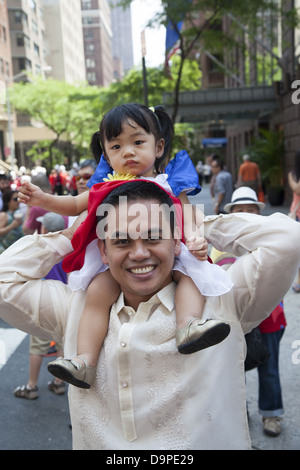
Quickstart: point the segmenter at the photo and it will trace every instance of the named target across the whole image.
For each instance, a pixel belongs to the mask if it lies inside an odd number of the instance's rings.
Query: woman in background
[[[19,203],[17,199],[18,192],[10,190],[3,194],[3,207],[0,213],[0,254],[7,248],[24,235],[22,228],[23,219],[23,215],[19,208]]]

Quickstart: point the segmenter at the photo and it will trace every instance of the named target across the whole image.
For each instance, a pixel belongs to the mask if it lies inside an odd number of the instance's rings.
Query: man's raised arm
[[[234,309],[242,324],[245,332],[250,330],[268,316],[273,309],[278,305],[293,283],[300,263],[300,224],[283,214],[277,213],[268,216],[264,216],[245,213],[236,213],[218,217],[208,217],[205,221],[205,238],[217,249],[224,252],[230,252],[239,258],[228,270],[234,283],[234,288],[219,301],[226,303],[229,311]]]

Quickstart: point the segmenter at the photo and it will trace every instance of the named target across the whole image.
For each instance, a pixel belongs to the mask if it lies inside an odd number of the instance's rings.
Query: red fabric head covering
[[[72,239],[72,244],[74,251],[65,257],[61,265],[66,273],[79,270],[83,267],[86,249],[90,242],[97,238],[96,229],[97,223],[96,212],[98,207],[109,194],[112,191],[119,186],[130,182],[141,181],[151,184],[155,184],[161,188],[157,183],[144,180],[139,179],[135,180],[112,180],[108,182],[100,183],[93,185],[90,191],[88,205],[88,214],[86,218],[77,229]],[[182,235],[183,233],[183,216],[181,203],[179,199],[167,193],[174,203],[177,217],[177,222],[180,228]]]

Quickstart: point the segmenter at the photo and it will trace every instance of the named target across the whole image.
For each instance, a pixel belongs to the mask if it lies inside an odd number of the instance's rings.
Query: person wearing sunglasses
[[[89,190],[89,188],[87,185],[88,182],[94,173],[97,167],[97,164],[95,160],[91,159],[87,159],[81,163],[78,171],[75,178],[76,180],[76,184],[77,194],[79,195]],[[75,221],[77,217],[77,215],[73,216],[69,216],[68,219],[69,221],[68,226],[70,227]]]
[[[19,204],[17,196],[18,192],[10,190],[3,194],[3,207],[0,213],[0,254],[13,243],[24,235],[22,228],[23,219],[23,215],[19,208]]]
[[[81,164],[76,176],[76,185],[78,193],[79,194],[83,193],[83,192],[88,190],[87,183],[96,170],[97,165],[95,161],[91,159],[87,160],[86,160]]]

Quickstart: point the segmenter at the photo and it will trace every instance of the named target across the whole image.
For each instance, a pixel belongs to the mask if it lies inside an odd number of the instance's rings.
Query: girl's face
[[[162,156],[164,148],[164,140],[160,139],[157,143],[153,134],[149,134],[141,127],[133,121],[128,121],[123,124],[122,131],[117,137],[113,137],[110,141],[105,140],[104,144],[105,156],[114,171],[120,174],[130,174],[134,176],[155,176],[154,169],[155,160]]]

